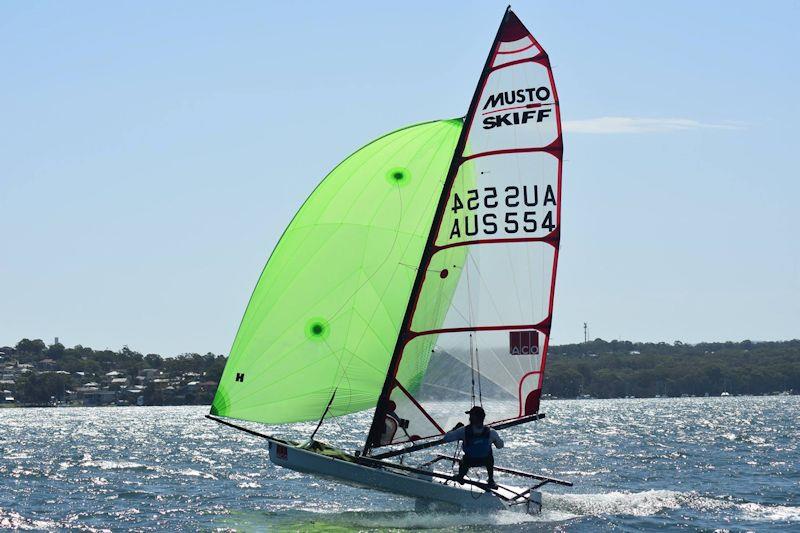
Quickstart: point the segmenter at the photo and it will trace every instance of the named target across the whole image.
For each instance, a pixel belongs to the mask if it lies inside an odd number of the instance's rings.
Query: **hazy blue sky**
[[[317,182],[348,153],[383,133],[414,122],[463,115],[505,5],[498,2],[255,2],[6,2],[0,11],[0,345],[26,337],[61,338],[64,343],[174,354],[191,351],[227,353],[261,267],[288,221]],[[798,172],[800,103],[800,2],[631,2],[519,2],[513,8],[551,55],[566,123],[562,246],[553,335],[555,343],[580,341],[585,320],[593,337],[674,341],[787,339],[800,336],[800,177]]]

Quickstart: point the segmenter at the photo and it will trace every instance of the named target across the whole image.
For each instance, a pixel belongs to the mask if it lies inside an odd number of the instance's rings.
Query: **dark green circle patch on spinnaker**
[[[329,336],[330,332],[330,324],[323,318],[316,317],[311,319],[306,323],[305,330],[305,335],[311,340],[323,340]]]
[[[401,167],[396,167],[389,170],[386,175],[386,178],[388,182],[394,185],[402,186],[407,185],[411,178],[411,174],[409,170],[405,168]]]

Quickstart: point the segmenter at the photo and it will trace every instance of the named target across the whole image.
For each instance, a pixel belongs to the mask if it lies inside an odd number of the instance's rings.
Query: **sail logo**
[[[526,124],[530,122],[540,123],[552,116],[552,108],[544,106],[549,106],[553,104],[545,102],[552,96],[549,87],[542,86],[501,92],[489,95],[483,107],[484,115],[493,115],[483,118],[483,129],[491,129],[499,127]],[[494,109],[502,106],[502,109]]]
[[[483,107],[483,111],[500,106],[504,106],[525,104],[539,102],[539,103],[547,101],[551,94],[550,89],[543,86],[536,88],[519,89],[510,91],[505,91],[490,95]]]
[[[527,330],[523,331],[509,331],[510,343],[509,353],[512,355],[535,355],[539,354],[539,346],[538,331],[532,330]]]

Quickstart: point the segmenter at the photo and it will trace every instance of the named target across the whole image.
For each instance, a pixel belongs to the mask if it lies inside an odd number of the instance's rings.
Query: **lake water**
[[[547,488],[543,496],[544,511],[539,517],[510,512],[481,515],[414,512],[412,500],[321,481],[270,465],[264,441],[203,419],[204,407],[0,409],[0,526],[30,529],[247,530],[251,531],[431,529],[530,531],[621,531],[642,529],[800,531],[800,397],[730,397],[628,400],[586,400],[542,402],[546,420],[503,431],[507,446],[495,455],[502,465],[547,473],[574,481],[573,488]],[[327,422],[319,436],[353,450],[361,444],[370,414],[361,414]],[[276,434],[297,438],[310,433],[313,423],[271,429]]]

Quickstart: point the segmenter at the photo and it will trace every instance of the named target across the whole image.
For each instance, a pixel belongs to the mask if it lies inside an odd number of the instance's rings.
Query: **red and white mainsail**
[[[383,390],[377,406],[366,449],[438,436],[464,418],[463,410],[481,403],[487,412],[487,423],[513,420],[538,412],[552,316],[560,230],[562,135],[558,99],[548,55],[511,10],[506,12],[476,88],[445,184]]]

